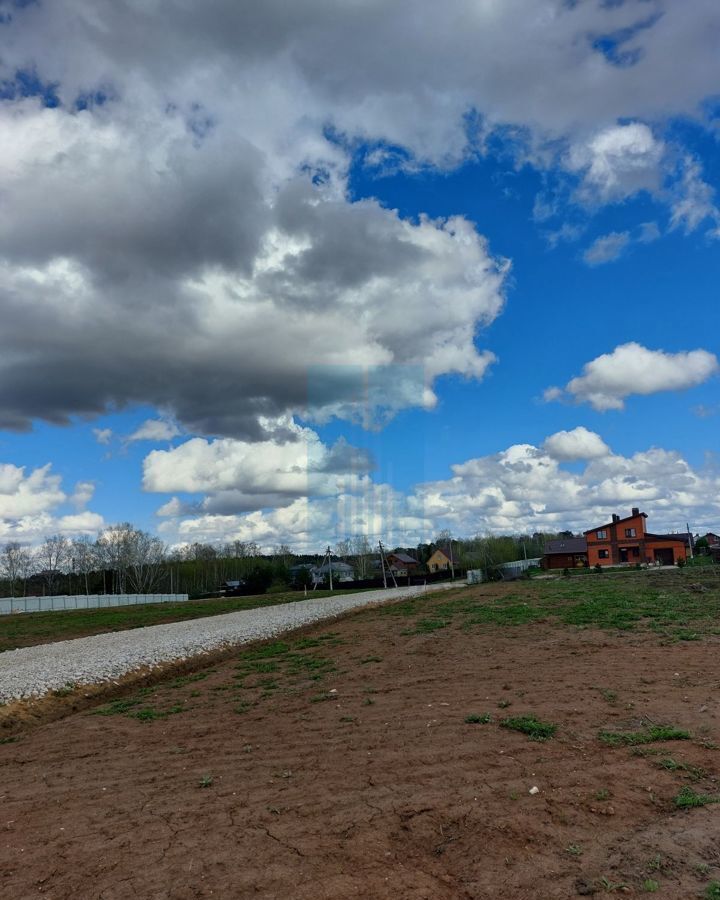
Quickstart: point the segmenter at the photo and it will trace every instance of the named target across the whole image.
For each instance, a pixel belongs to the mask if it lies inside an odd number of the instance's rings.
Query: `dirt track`
[[[63,900],[147,898],[429,898],[567,898],[595,892],[643,894],[647,880],[658,885],[657,897],[693,898],[720,876],[720,804],[680,811],[673,802],[684,785],[706,795],[719,794],[718,638],[668,644],[644,632],[608,633],[542,624],[425,630],[414,617],[374,611],[354,615],[269,651],[254,651],[217,664],[210,672],[166,682],[98,715],[84,712],[30,730],[0,748],[0,896],[13,900],[42,896]],[[649,720],[689,729],[694,739],[637,748],[603,746],[597,730],[638,728]],[[500,718],[527,713],[559,725],[557,736],[541,744],[499,726]],[[488,712],[490,724],[465,724],[467,714]]]

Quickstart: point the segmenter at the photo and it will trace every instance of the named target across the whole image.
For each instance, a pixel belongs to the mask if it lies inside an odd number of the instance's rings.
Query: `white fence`
[[[30,612],[43,612],[115,607],[154,603],[185,602],[189,599],[187,594],[112,594],[108,595],[70,595],[48,596],[43,597],[31,596],[20,598],[0,598],[0,615],[6,614]]]
[[[498,569],[502,570],[503,577],[516,577],[520,575],[531,567],[539,567],[541,562],[541,558],[532,558],[503,563],[498,565]]]

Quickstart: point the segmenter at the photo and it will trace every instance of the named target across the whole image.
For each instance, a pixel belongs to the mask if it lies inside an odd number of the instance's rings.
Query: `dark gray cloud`
[[[5,26],[0,77],[32,68],[41,82],[53,85],[62,105],[46,110],[38,98],[0,100],[0,317],[0,427],[23,429],[38,417],[54,423],[139,403],[161,407],[197,433],[288,440],[277,420],[298,410],[319,418],[335,414],[372,422],[375,404],[387,415],[409,405],[433,406],[433,379],[450,372],[480,379],[495,357],[478,349],[478,329],[501,313],[506,269],[466,220],[408,222],[373,201],[350,202],[347,175],[353,142],[364,139],[403,147],[411,164],[454,165],[479,147],[468,140],[466,113],[479,113],[481,137],[496,126],[512,125],[536,165],[558,163],[558,154],[534,152],[552,138],[567,156],[576,179],[603,198],[660,184],[656,171],[664,159],[651,133],[637,174],[637,146],[607,139],[619,117],[659,117],[692,110],[715,88],[718,9],[714,1],[698,0],[689,8],[662,0],[629,0],[620,4],[517,0],[492,5],[460,0],[441,5],[365,0],[359,3],[213,0],[200,5],[170,0],[145,5],[123,0],[70,0],[17,7]],[[689,230],[714,210],[702,175],[686,164],[680,194],[672,194],[677,221]],[[635,64],[621,66],[598,51],[597,36],[616,34]],[[368,371],[383,374],[384,391],[364,392]],[[101,97],[82,111],[74,105],[79,95]]]

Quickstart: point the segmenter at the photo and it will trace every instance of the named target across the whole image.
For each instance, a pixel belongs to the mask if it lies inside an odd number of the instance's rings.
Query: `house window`
[[[596,537],[601,540],[607,538],[607,531],[605,530],[598,530],[596,533]]]
[[[605,559],[609,558],[609,551],[606,549],[600,549],[598,555],[600,559]]]
[[[632,556],[636,558],[639,558],[640,554],[639,547],[633,547],[632,550]]]
[[[636,529],[634,528],[626,528],[625,531],[625,537],[629,537],[628,538],[637,536],[636,535]]]

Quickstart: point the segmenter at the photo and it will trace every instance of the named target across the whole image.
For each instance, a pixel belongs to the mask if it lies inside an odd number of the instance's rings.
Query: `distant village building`
[[[574,537],[553,540],[546,543],[542,565],[547,569],[579,568],[588,566],[587,541],[584,537],[580,538]]]
[[[437,549],[429,558],[426,564],[428,572],[432,573],[442,571],[448,571],[451,567],[451,559],[443,550]]]
[[[355,576],[353,567],[347,563],[338,560],[334,560],[312,568],[311,573],[317,583],[319,583],[329,579],[330,572],[332,569],[332,576],[334,581],[341,582],[350,582],[355,580]]]
[[[687,559],[692,546],[690,533],[659,534],[646,531],[647,514],[640,512],[639,508],[633,508],[630,516],[622,518],[614,513],[610,522],[585,531],[583,538],[568,538],[547,542],[543,559],[543,567],[548,569],[573,568],[580,566],[611,566],[645,564],[675,565],[678,561]]]
[[[325,562],[320,565],[313,563],[304,563],[293,566],[289,570],[292,580],[296,583],[308,583],[314,585],[319,585],[329,581],[330,567],[332,571],[334,584],[355,581],[355,574],[352,566],[339,560],[333,560],[332,563]]]
[[[414,558],[403,552],[387,553],[386,557],[389,568],[393,575],[402,577],[410,575],[413,571],[419,567],[420,563]]]

